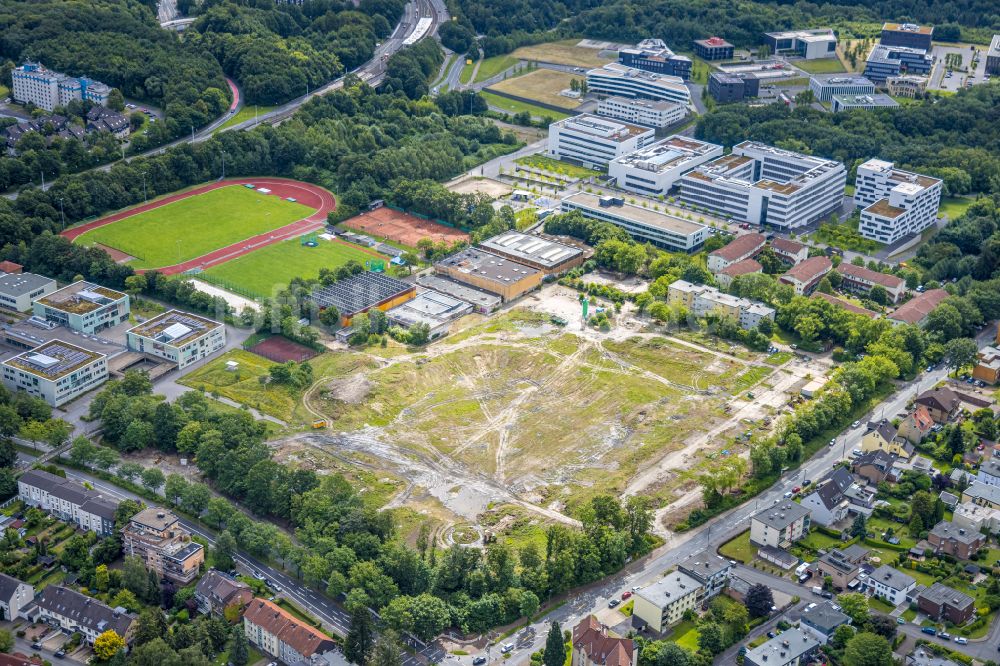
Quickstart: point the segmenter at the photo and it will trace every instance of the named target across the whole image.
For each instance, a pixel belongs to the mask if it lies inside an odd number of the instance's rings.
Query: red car
[[[632,592],[630,591],[626,591],[621,595],[621,599],[624,600],[628,599],[632,596]]]
[[[801,489],[799,486],[797,486],[793,488],[793,493],[799,493]]]

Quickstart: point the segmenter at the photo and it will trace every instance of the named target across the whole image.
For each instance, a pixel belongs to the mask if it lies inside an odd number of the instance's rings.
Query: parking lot
[[[932,51],[935,60],[928,88],[934,90],[956,92],[964,87],[981,84],[987,82],[989,78],[985,71],[986,61],[985,51],[987,47],[963,44],[959,45],[944,45],[936,44]],[[949,59],[954,60],[956,56],[961,59],[961,66],[953,68],[949,73]],[[972,59],[977,56],[974,65]]]

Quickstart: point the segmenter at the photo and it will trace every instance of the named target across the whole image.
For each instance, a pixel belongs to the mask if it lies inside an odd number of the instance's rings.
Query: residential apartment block
[[[690,76],[693,62],[686,56],[675,54],[661,39],[647,39],[638,43],[635,47],[620,49],[618,53],[619,63],[624,66],[654,73],[674,76],[686,81]]]
[[[707,260],[707,267],[710,272],[716,273],[734,263],[755,257],[763,248],[766,242],[766,238],[763,234],[752,232],[736,237],[724,246],[709,253]]]
[[[0,270],[0,308],[22,312],[28,312],[31,308],[31,303],[36,299],[42,297],[55,291],[57,286],[55,280],[47,277],[30,273],[5,273]]]
[[[130,310],[129,296],[124,293],[85,281],[78,281],[34,301],[33,306],[33,314],[81,333],[91,335],[102,330],[128,321]]]
[[[0,573],[0,611],[2,611],[2,620],[10,621],[20,617],[25,617],[24,611],[34,600],[34,590],[33,586],[9,575]]]
[[[799,56],[807,60],[836,57],[837,38],[832,29],[815,29],[809,30],[788,31],[764,33],[765,43],[770,46],[772,54]]]
[[[807,259],[791,268],[779,277],[779,281],[791,285],[797,295],[808,295],[813,291],[823,277],[832,270],[833,266],[831,261],[827,256],[819,255]]]
[[[885,83],[889,77],[897,77],[904,74],[917,75],[929,75],[933,65],[933,58],[923,49],[889,46],[881,44],[876,44],[868,55],[864,72],[864,76],[878,84]]]
[[[811,524],[810,513],[808,509],[794,502],[786,501],[777,505],[763,509],[751,517],[750,542],[759,546],[768,546],[781,549],[787,549],[793,543],[807,535]]]
[[[871,573],[865,582],[867,593],[886,600],[895,607],[906,601],[908,596],[917,588],[915,579],[887,565],[882,565]]]
[[[123,550],[126,554],[141,556],[147,567],[159,575],[184,585],[192,581],[198,575],[200,567],[204,561],[204,549],[202,545],[191,540],[190,534],[179,522],[178,518],[171,512],[164,509],[149,507],[132,517],[129,523],[122,531],[123,541]]]
[[[782,238],[774,238],[771,242],[770,246],[775,255],[784,262],[794,266],[804,261],[808,258],[808,246],[798,242]]]
[[[663,212],[644,207],[626,203],[622,197],[610,196],[599,196],[584,192],[579,192],[563,198],[560,205],[562,212],[579,211],[585,217],[611,223],[623,228],[634,238],[671,251],[694,252],[701,248],[708,236],[708,226]]]
[[[627,154],[632,153],[652,143],[655,139],[654,129],[614,121],[588,114],[582,114],[553,123],[549,127],[548,147],[547,152],[552,157],[578,163],[592,169],[605,169],[612,160]]]
[[[729,265],[714,274],[716,280],[723,289],[729,289],[733,281],[736,277],[763,272],[763,267],[756,259],[745,259]]]
[[[154,317],[128,330],[126,336],[128,348],[132,351],[148,354],[168,361],[180,369],[223,349],[226,341],[225,326],[221,323],[196,315],[175,310],[170,310]]]
[[[246,609],[243,616],[244,631],[248,641],[262,651],[286,664],[297,664],[301,662],[313,666],[320,666],[327,663],[322,657],[336,648],[333,640],[290,614],[271,602],[260,598],[254,598]]]
[[[123,607],[112,608],[96,599],[89,597],[69,588],[58,585],[47,585],[36,599],[36,605],[31,611],[31,620],[36,621],[41,620],[56,625],[67,633],[79,632],[90,646],[99,635],[111,629],[129,644],[135,627],[136,616],[128,612]]]
[[[830,102],[834,95],[867,95],[875,93],[875,84],[866,78],[859,76],[834,75],[832,76],[814,76],[810,78],[809,86],[816,100],[822,102]]]
[[[987,506],[982,506],[970,501],[958,504],[954,507],[952,520],[953,524],[971,531],[978,532],[985,530],[992,534],[1000,533],[1000,509],[991,508]]]
[[[106,107],[111,88],[100,82],[84,77],[72,77],[52,71],[37,63],[26,63],[15,68],[11,73],[13,86],[11,95],[16,102],[29,103],[50,112],[58,106],[64,106],[72,101],[89,101]]]
[[[862,208],[859,232],[864,236],[883,243],[892,243],[907,235],[919,233],[935,223],[940,203],[942,180],[895,168],[892,162],[872,159],[859,166],[857,172],[854,201],[856,207]]]
[[[672,189],[682,175],[699,166],[724,154],[722,146],[679,135],[674,135],[650,144],[639,150],[614,159],[608,165],[609,175],[616,180],[617,186],[622,189],[650,196],[665,195]]]
[[[897,303],[906,291],[905,280],[897,276],[872,270],[866,267],[844,262],[839,265],[836,270],[843,278],[841,288],[862,295],[867,295],[875,285],[879,285],[884,288],[893,303]]]
[[[944,300],[949,297],[948,292],[941,288],[929,290],[917,295],[888,315],[887,319],[895,325],[911,324],[921,326],[926,323],[928,315]]]
[[[686,106],[691,104],[690,92],[682,77],[651,72],[615,63],[610,63],[587,71],[587,86],[589,91],[598,95],[620,96],[678,103]]]
[[[85,487],[81,484],[39,469],[29,469],[18,478],[18,496],[26,504],[40,509],[62,520],[73,523],[85,530],[94,532],[101,536],[109,536],[115,533],[115,515],[119,503]]]
[[[721,593],[728,583],[734,565],[727,559],[707,550],[692,555],[678,565],[678,570],[696,580],[702,588],[699,599],[701,604]]]
[[[695,317],[701,318],[709,315],[734,319],[743,328],[749,330],[757,327],[762,319],[774,320],[775,313],[774,309],[757,302],[724,293],[713,287],[692,284],[683,280],[677,280],[669,285],[667,299],[671,305],[682,305]]]
[[[734,56],[734,45],[717,36],[713,36],[706,39],[694,40],[693,43],[695,55],[704,60],[712,61],[721,60],[731,60]]]
[[[59,340],[51,340],[29,351],[23,352],[0,363],[3,384],[12,390],[19,390],[43,399],[52,406],[57,408],[105,382],[108,376],[106,356],[97,352],[93,352]]]
[[[659,580],[638,590],[634,595],[633,616],[643,621],[653,632],[660,633],[670,626],[680,621],[687,610],[695,610],[704,592],[697,580],[680,571],[676,571],[668,574]]]
[[[744,656],[744,666],[798,666],[809,662],[820,646],[820,642],[802,629],[793,627],[768,640],[758,647],[748,650]]]
[[[734,220],[762,226],[768,225],[784,231],[793,230],[828,216],[840,208],[846,184],[846,170],[842,163],[780,149],[753,141],[745,141],[733,147],[731,154],[706,163],[680,178],[680,197],[685,202]]]
[[[688,109],[686,105],[675,102],[638,99],[617,96],[613,96],[599,100],[596,114],[633,124],[656,129],[661,129],[681,122],[688,116]]]
[[[990,385],[996,385],[1000,379],[1000,347],[996,346],[987,346],[979,351],[977,355],[977,360],[972,373],[973,377]]]

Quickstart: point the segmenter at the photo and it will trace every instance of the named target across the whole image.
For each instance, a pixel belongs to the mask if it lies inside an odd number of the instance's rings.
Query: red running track
[[[335,209],[336,201],[331,193],[316,185],[282,178],[268,177],[225,180],[196,188],[192,190],[172,195],[63,231],[61,235],[72,240],[91,230],[177,201],[222,187],[252,184],[258,188],[263,187],[271,191],[271,195],[283,198],[292,197],[302,204],[315,209],[314,213],[307,217],[274,230],[245,239],[196,258],[178,264],[154,269],[162,273],[170,275],[197,268],[206,269],[244,255],[262,247],[287,239],[315,231],[325,226],[328,213]]]
[[[240,100],[240,94],[239,90],[234,81],[226,77],[226,81],[231,91],[233,100],[229,109],[230,114],[239,106]]]

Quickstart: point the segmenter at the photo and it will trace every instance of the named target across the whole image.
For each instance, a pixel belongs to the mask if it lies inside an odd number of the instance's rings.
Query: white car
[[[507,654],[513,651],[514,647],[514,643],[507,643],[502,646],[501,651],[503,654]]]

